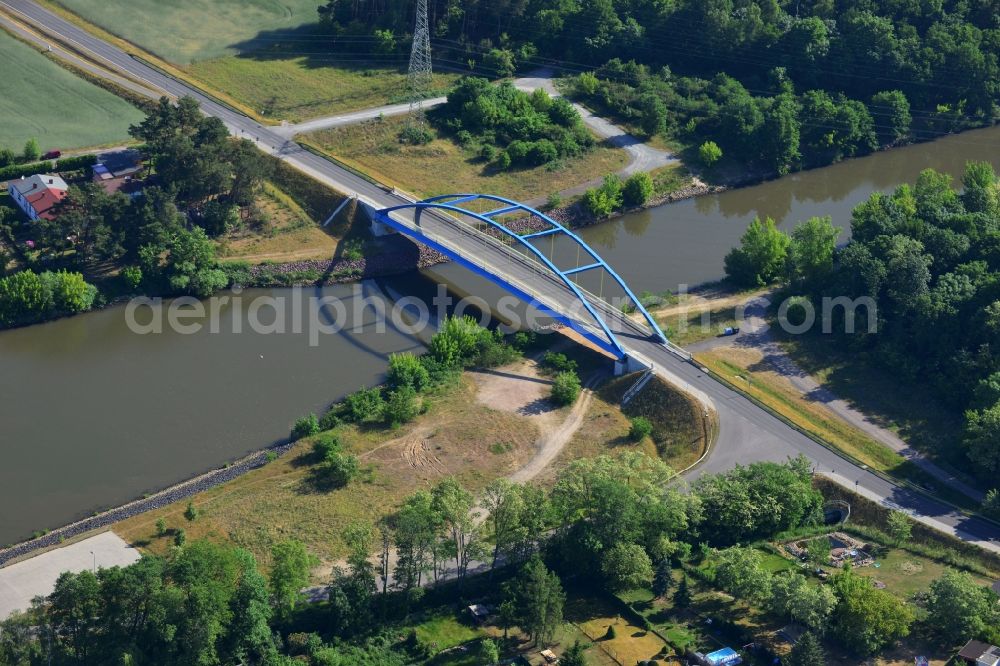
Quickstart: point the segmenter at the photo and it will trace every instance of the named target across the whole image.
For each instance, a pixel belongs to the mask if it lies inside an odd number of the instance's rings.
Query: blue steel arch
[[[537,210],[513,200],[490,194],[448,194],[378,210],[375,214],[379,221],[439,251],[529,303],[540,307],[555,319],[567,325],[600,348],[622,359],[626,354],[615,335],[595,310],[589,300],[569,276],[591,270],[604,270],[623,290],[643,316],[657,338],[666,343],[666,337],[656,322],[624,281],[588,244],[562,224]],[[571,290],[604,334],[604,339],[578,324],[575,320],[546,306],[502,276],[485,270],[454,250],[439,243],[419,231],[419,213],[426,209],[439,209],[474,218],[518,242],[533,254]],[[560,235],[569,238],[592,259],[591,263],[568,270],[560,269],[528,240],[551,235]],[[516,233],[493,218],[518,212],[526,213],[550,225],[548,229],[524,234]],[[481,213],[457,205],[479,200],[493,201],[504,205],[498,208]],[[391,213],[408,209],[414,210],[417,230],[393,219]]]

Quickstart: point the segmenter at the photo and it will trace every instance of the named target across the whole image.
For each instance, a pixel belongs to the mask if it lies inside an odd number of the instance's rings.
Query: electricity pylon
[[[408,83],[410,100],[410,116],[419,122],[423,122],[423,113],[422,102],[428,95],[431,88],[432,78],[432,68],[428,21],[428,0],[417,0],[416,15],[408,74]]]

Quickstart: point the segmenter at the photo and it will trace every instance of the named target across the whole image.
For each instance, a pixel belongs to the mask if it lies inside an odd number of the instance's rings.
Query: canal
[[[344,330],[310,344],[307,324],[299,334],[289,325],[282,335],[253,333],[249,324],[254,296],[288,296],[289,290],[249,291],[220,309],[218,332],[211,332],[210,315],[188,321],[205,324],[199,332],[138,335],[127,327],[124,306],[0,334],[0,456],[0,545],[25,538],[34,530],[52,528],[185,479],[284,438],[295,418],[311,411],[320,412],[331,402],[360,387],[380,382],[388,353],[422,349],[422,338],[392,327],[377,332],[371,310],[356,318],[354,306],[365,297],[350,285],[303,291],[303,297],[335,296],[345,304]],[[848,228],[851,209],[875,191],[891,189],[929,167],[952,173],[958,181],[967,160],[988,160],[1000,165],[1000,128],[990,128],[886,152],[754,186],[658,207],[585,229],[581,233],[636,291],[660,291],[719,279],[724,259],[755,215],[773,217],[784,230],[813,215],[831,215],[836,226]],[[383,281],[389,292],[429,298],[437,281],[454,284],[460,293],[477,293],[487,286],[457,266],[448,266]]]

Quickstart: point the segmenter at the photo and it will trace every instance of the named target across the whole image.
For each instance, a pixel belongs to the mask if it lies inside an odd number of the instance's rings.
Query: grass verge
[[[603,144],[579,157],[537,168],[495,172],[474,153],[435,133],[435,139],[428,144],[420,146],[402,145],[399,140],[399,133],[407,121],[405,116],[375,120],[347,127],[324,130],[300,136],[299,141],[321,153],[331,155],[348,165],[369,174],[376,179],[422,196],[430,196],[455,192],[502,192],[505,196],[518,200],[527,200],[542,197],[620,170],[629,160],[626,152]]]
[[[782,377],[763,362],[763,355],[759,350],[746,348],[721,348],[697,354],[695,360],[736,390],[746,395],[790,424],[861,464],[902,481],[918,484],[930,484],[935,488],[937,497],[966,510],[976,511],[980,507],[963,494],[943,486],[921,469],[884,445],[872,439],[859,430],[847,424],[823,406],[804,397]]]

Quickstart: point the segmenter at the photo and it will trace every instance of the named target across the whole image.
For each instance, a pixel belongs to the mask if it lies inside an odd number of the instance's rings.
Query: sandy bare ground
[[[527,359],[514,364],[497,369],[474,372],[472,376],[477,385],[477,401],[490,408],[523,415],[538,427],[539,436],[536,442],[537,450],[529,462],[508,476],[513,482],[524,483],[536,478],[546,467],[552,463],[581,426],[593,397],[592,391],[585,387],[578,400],[568,411],[559,408],[547,398],[552,381],[541,376],[536,361]]]

